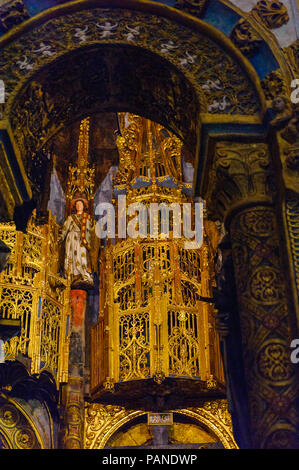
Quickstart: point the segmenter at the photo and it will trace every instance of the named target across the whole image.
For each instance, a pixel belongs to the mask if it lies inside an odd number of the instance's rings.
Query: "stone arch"
[[[26,175],[26,152],[33,156],[57,130],[57,125],[66,125],[74,107],[64,101],[64,116],[57,117],[58,112],[53,94],[54,82],[49,75],[56,64],[70,63],[77,53],[86,61],[94,52],[113,47],[126,51],[140,50],[145,58],[152,54],[150,63],[161,63],[166,72],[163,83],[159,73],[155,73],[157,95],[164,87],[167,74],[173,77],[171,87],[177,91],[172,90],[163,102],[163,92],[155,104],[150,88],[144,91],[149,93],[146,102],[147,106],[157,107],[146,116],[162,123],[186,141],[198,157],[199,149],[199,136],[205,131],[203,123],[219,123],[222,129],[237,125],[262,125],[266,105],[259,78],[253,67],[228,38],[214,27],[199,19],[155,2],[140,3],[136,0],[128,0],[124,2],[100,0],[96,2],[85,0],[56,7],[30,19],[1,38],[2,55],[0,60],[5,80],[7,100],[0,125],[4,136],[15,147],[10,158],[15,172],[21,175],[16,182],[15,201],[31,199],[30,185]],[[126,108],[138,114],[144,114],[144,103],[134,107],[132,95],[125,102]],[[106,79],[111,89],[116,78],[109,70]],[[89,105],[89,110],[80,108],[81,117],[93,112]],[[88,97],[94,105],[98,101]],[[34,165],[39,164],[36,156]],[[146,73],[142,81],[146,83]]]
[[[45,447],[42,438],[32,417],[16,400],[2,396],[0,402],[0,435],[4,437],[4,441],[9,449],[44,449]]]
[[[259,59],[268,54],[268,63],[264,64],[267,73],[279,67],[287,74],[289,73],[284,56],[280,49],[275,37],[269,30],[279,27],[287,23],[289,19],[285,6],[279,3],[272,8],[271,2],[261,5],[255,5],[251,12],[244,12],[236,4],[226,0],[214,0],[210,1],[204,0],[197,1],[189,0],[160,0],[159,2],[147,1],[145,5],[137,0],[112,0],[108,2],[104,0],[83,0],[74,2],[70,0],[60,0],[57,7],[57,0],[41,0],[38,5],[30,6],[30,1],[26,3],[25,11],[13,11],[14,6],[9,7],[2,18],[2,27],[0,31],[0,37],[3,36],[2,45],[19,35],[19,31],[25,31],[48,20],[48,19],[88,8],[106,7],[111,8],[127,8],[128,10],[146,12],[171,19],[173,21],[193,27],[201,23],[200,29],[221,42],[225,39],[230,48],[233,43],[240,52],[239,56],[248,57],[253,67],[262,79],[259,65],[256,60],[251,60],[252,55],[256,56],[257,50],[252,54],[248,54],[248,45],[251,50],[251,43],[258,41],[263,50],[259,55]],[[249,27],[239,36],[238,29],[243,21]],[[13,21],[10,21],[9,9],[12,8]],[[22,28],[13,28],[22,23]],[[222,34],[222,38],[218,36],[220,31]],[[246,48],[242,47],[246,41]]]
[[[56,61],[47,66],[27,83],[15,101],[10,117],[13,131],[20,148],[25,149],[32,155],[38,152],[43,144],[65,125],[72,121],[78,120],[85,116],[104,111],[127,111],[153,118],[178,134],[192,148],[196,147],[196,130],[199,124],[200,103],[195,89],[182,73],[167,61],[150,52],[134,46],[113,45],[99,47],[89,46]]]
[[[128,411],[121,407],[107,406],[96,404],[88,406],[86,417],[85,442],[85,448],[96,449],[103,449],[107,444],[110,438],[124,426],[139,417],[147,415],[144,411]],[[213,402],[207,402],[201,407],[189,409],[176,410],[173,412],[192,418],[198,425],[202,425],[216,435],[225,448],[230,449],[237,448],[232,432],[230,415],[227,410],[227,404],[225,400],[218,400]]]
[[[46,12],[37,21],[35,18],[25,23],[20,31],[4,37],[0,42],[3,49],[2,63],[8,97],[6,113],[10,115],[10,107],[15,104],[15,98],[25,82],[31,80],[32,76],[45,65],[49,65],[57,58],[88,45],[112,44],[133,45],[151,51],[167,60],[180,70],[193,85],[202,106],[201,112],[217,114],[251,115],[260,112],[264,105],[262,92],[253,68],[226,37],[214,28],[195,18],[186,25],[182,23],[179,12],[175,13],[175,18],[153,14],[151,5],[146,9],[144,5],[141,9],[139,2],[128,2],[130,9],[126,8],[126,2],[123,2],[122,8],[116,8],[118,2],[109,2],[110,9],[104,8],[106,4],[100,1],[90,10],[85,10],[91,2],[77,2],[77,11],[66,6],[57,7],[50,17]],[[215,79],[216,75],[223,78],[223,84],[206,84],[207,80]],[[11,58],[13,54],[14,59],[12,68]],[[227,97],[227,102],[223,102],[223,97]],[[111,26],[105,28],[109,21]]]
[[[268,55],[267,72],[277,74],[281,70],[285,76],[290,76],[285,57],[277,45],[273,36],[263,25],[259,25],[250,15],[244,13],[236,6],[221,0],[213,16],[209,14],[211,7],[202,2],[188,14],[182,9],[177,10],[175,2],[148,2],[144,4],[136,0],[111,0],[83,0],[75,2],[65,2],[50,9],[48,3],[37,8],[40,13],[23,22],[29,15],[20,18],[21,25],[0,38],[0,46],[3,50],[1,63],[6,85],[6,94],[8,98],[3,115],[4,119],[1,127],[7,128],[18,104],[22,101],[22,90],[44,66],[48,66],[59,57],[89,45],[118,44],[134,45],[163,57],[177,68],[193,86],[200,105],[201,121],[223,124],[261,124],[266,110],[265,97],[269,98],[267,83],[263,84],[264,92],[261,86],[261,80],[266,77],[260,72],[260,64],[266,58],[262,55]],[[265,46],[259,60],[249,61],[238,42],[232,39],[232,32],[243,19],[256,32]],[[41,145],[47,136],[39,136],[35,137]],[[198,141],[198,132],[193,131],[193,142]],[[195,122],[199,120],[198,116],[192,120],[192,127],[197,128]],[[227,15],[228,20],[220,21],[225,11]],[[220,85],[215,80],[215,76],[221,76]],[[112,30],[104,28],[108,21]],[[282,84],[289,90],[289,83]],[[21,126],[13,118],[16,127]],[[214,62],[209,60],[212,54]],[[178,133],[182,138],[182,129]],[[249,116],[256,117],[250,121]]]
[[[58,411],[57,407],[58,399],[58,388],[55,379],[49,371],[43,370],[37,375],[30,375],[25,365],[18,360],[14,361],[10,360],[5,362],[0,365],[0,381],[2,388],[2,393],[0,397],[0,442],[2,433],[4,438],[10,448],[54,448],[56,440],[56,433],[58,417]],[[21,434],[22,429],[28,430],[28,438],[24,440],[29,443],[24,445],[24,447],[18,447],[18,442],[15,438],[15,434],[19,429]],[[9,411],[8,416],[5,416],[5,410]]]
[[[8,107],[24,82],[45,64],[49,64],[56,58],[87,45],[104,44],[120,44],[135,45],[151,51],[171,62],[188,77],[199,94],[206,96],[204,112],[209,112],[208,107],[216,100],[226,95],[235,96],[239,99],[225,107],[211,108],[212,113],[250,115],[260,111],[263,100],[263,94],[258,82],[258,78],[253,68],[232,43],[220,31],[201,20],[194,18],[190,19],[180,12],[165,8],[151,2],[142,6],[139,1],[111,2],[103,1],[95,2],[83,1],[53,9],[50,14],[46,11],[37,18],[25,22],[21,29],[3,38],[0,43],[3,49],[2,64],[9,94]],[[207,83],[208,71],[211,66],[215,68],[214,72],[225,77],[221,88],[206,87],[204,93],[201,87]],[[248,88],[249,95],[245,96],[241,93],[242,87]],[[10,62],[11,52],[14,58],[14,70],[12,70]],[[41,42],[45,42],[46,48],[40,47]],[[253,102],[248,109],[248,98]],[[232,94],[231,86],[235,88]]]

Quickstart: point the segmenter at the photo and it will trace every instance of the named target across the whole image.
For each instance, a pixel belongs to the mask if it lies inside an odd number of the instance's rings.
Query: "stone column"
[[[203,195],[214,218],[223,219],[231,240],[235,279],[242,336],[242,343],[245,377],[247,385],[252,443],[253,448],[298,448],[298,413],[295,402],[298,391],[298,372],[290,359],[290,345],[292,338],[286,293],[284,270],[281,260],[280,231],[277,222],[275,207],[275,190],[273,174],[267,145],[260,143],[255,144],[228,142],[221,142],[216,145],[214,159],[205,183],[207,189]]]
[[[74,289],[71,292],[72,322],[70,341],[69,364],[69,379],[65,389],[64,404],[65,402],[65,433],[63,442],[64,448],[71,449],[84,449],[84,375],[85,353],[85,318],[87,294],[86,290]]]
[[[69,379],[65,392],[65,412],[64,417],[65,433],[63,443],[65,449],[84,449],[84,380],[73,369],[72,374]]]

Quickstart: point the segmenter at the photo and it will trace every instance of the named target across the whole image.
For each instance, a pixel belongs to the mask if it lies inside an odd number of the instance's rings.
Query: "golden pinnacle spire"
[[[181,195],[182,187],[187,185],[183,183],[181,155],[182,143],[180,139],[159,124],[138,116],[128,113],[120,113],[119,117],[121,133],[116,142],[119,153],[119,170],[114,182],[117,188],[124,185],[129,187],[128,197],[132,189],[133,193],[131,196],[136,197],[136,189],[139,194],[138,188],[143,187],[143,192],[151,194],[164,192],[163,187],[171,187],[176,189],[172,194]]]
[[[213,305],[201,299],[212,297],[213,278],[210,271],[215,255],[215,247],[207,236],[203,237],[201,249],[188,248],[185,242],[189,239],[182,228],[184,217],[184,207],[195,213],[189,189],[183,181],[181,155],[182,142],[161,125],[138,116],[127,113],[119,114],[121,134],[117,139],[119,154],[119,170],[114,182],[113,190],[117,211],[117,235],[111,243],[107,242],[100,252],[99,321],[91,329],[91,394],[94,401],[116,404],[125,403],[129,407],[138,400],[142,408],[150,406],[148,396],[156,396],[158,383],[162,395],[167,397],[167,409],[171,408],[174,386],[179,393],[199,400],[212,394],[224,394],[224,384],[218,337],[215,328],[215,313]],[[156,216],[151,217],[152,202],[157,209]],[[139,233],[130,230],[135,225]]]
[[[78,167],[83,169],[87,167],[89,150],[89,133],[90,117],[86,117],[88,118],[83,119],[80,124],[80,131],[78,145]]]
[[[81,197],[90,202],[93,198],[94,186],[94,179],[95,171],[94,167],[88,167],[89,151],[89,134],[90,116],[81,121],[80,126],[80,130],[78,144],[78,148],[77,165],[75,166],[69,165],[69,175],[66,196],[69,202],[76,197]]]

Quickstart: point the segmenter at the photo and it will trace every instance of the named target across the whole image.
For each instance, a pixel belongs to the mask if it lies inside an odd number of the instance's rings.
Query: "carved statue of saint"
[[[271,124],[276,127],[280,126],[285,125],[289,122],[292,117],[293,111],[292,112],[292,107],[290,101],[287,97],[283,96],[277,96],[272,102],[272,108],[275,114],[275,118],[271,121]]]
[[[65,241],[64,272],[66,276],[70,275],[71,279],[72,287],[93,287],[93,279],[91,267],[91,258],[90,260],[92,222],[91,217],[87,211],[88,205],[87,201],[82,198],[74,199],[71,205],[72,211],[71,215],[67,217],[63,227],[60,239],[61,242]]]

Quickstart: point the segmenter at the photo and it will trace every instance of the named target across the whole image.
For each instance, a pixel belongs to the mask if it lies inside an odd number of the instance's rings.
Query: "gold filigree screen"
[[[216,389],[223,386],[224,380],[219,348],[219,339],[215,329],[215,313],[213,304],[201,299],[211,298],[214,281],[212,269],[218,234],[214,224],[205,220],[203,243],[200,249],[189,249],[185,247],[186,237],[174,238],[175,222],[169,224],[169,237],[160,232],[157,238],[150,237],[149,231],[145,237],[117,239],[115,244],[108,240],[100,255],[100,302],[99,321],[91,330],[91,391],[101,387],[112,388],[115,383],[153,378],[159,384],[167,377],[176,378],[183,377],[199,379],[210,387]],[[141,202],[147,209],[151,202],[181,205],[192,200],[186,193],[186,186],[183,181],[181,163],[181,142],[162,127],[145,119],[130,115],[125,120],[122,114],[121,121],[122,134],[118,139],[120,158],[119,171],[115,179],[115,195],[119,191],[126,194],[126,203]],[[161,230],[161,217],[156,223]]]
[[[30,221],[26,235],[16,230],[14,223],[6,223],[0,224],[0,238],[11,248],[11,254],[6,267],[0,275],[0,314],[3,319],[20,319],[21,326],[20,335],[15,336],[5,343],[5,360],[15,360],[20,354],[31,359],[30,373],[35,374],[45,370],[50,371],[58,382],[67,382],[68,373],[69,323],[69,285],[67,280],[59,276],[58,235],[58,225],[55,218],[50,215],[48,224],[41,226],[35,225],[34,215]]]

